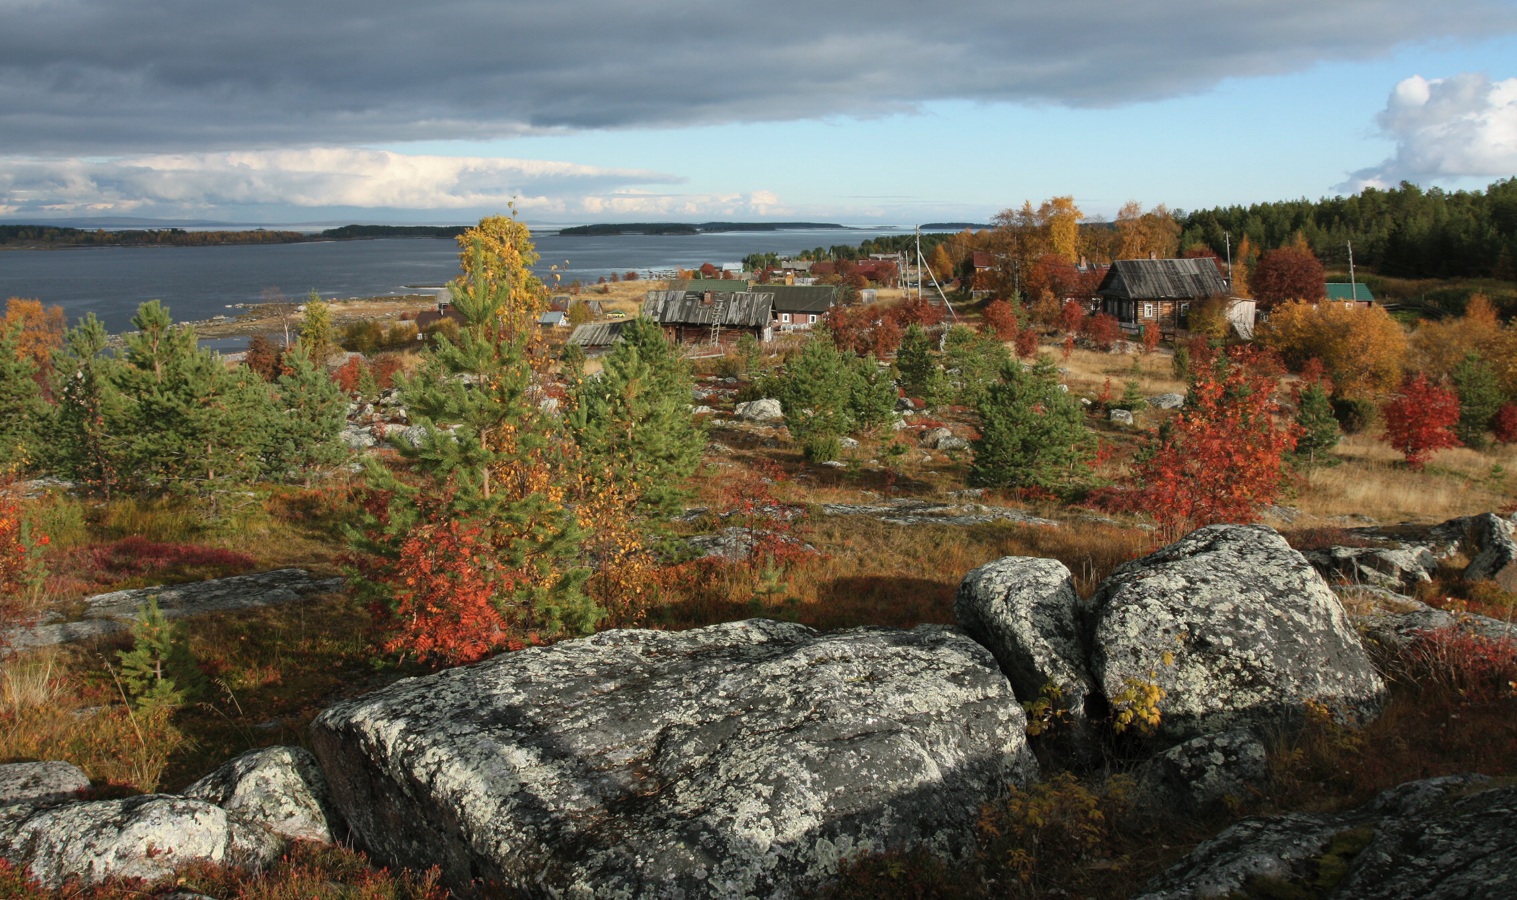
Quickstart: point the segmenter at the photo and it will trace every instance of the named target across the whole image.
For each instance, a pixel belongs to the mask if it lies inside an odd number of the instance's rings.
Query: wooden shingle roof
[[[766,328],[771,322],[774,296],[772,292],[714,292],[648,291],[642,313],[663,325],[697,325],[708,326],[716,323],[717,313],[721,313],[721,326],[729,327]]]
[[[1229,289],[1209,257],[1189,259],[1136,259],[1114,261],[1096,292],[1099,296],[1123,299],[1146,300],[1190,300],[1225,295]]]
[[[621,339],[621,332],[627,324],[626,320],[619,321],[585,323],[576,327],[568,338],[568,343],[586,347],[604,347],[609,346]]]

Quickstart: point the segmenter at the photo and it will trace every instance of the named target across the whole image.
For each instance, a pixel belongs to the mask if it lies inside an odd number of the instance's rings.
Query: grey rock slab
[[[108,619],[87,619],[82,621],[39,625],[10,630],[6,635],[5,646],[0,648],[0,658],[10,654],[8,653],[109,636],[126,631],[129,626],[124,622]]]
[[[937,524],[962,526],[984,524],[1001,521],[1044,527],[1060,527],[1058,522],[1036,516],[1017,510],[980,504],[942,503],[911,499],[899,499],[880,503],[866,504],[823,504],[818,508],[822,514],[837,516],[849,515],[870,516],[889,523],[903,525]]]
[[[1092,597],[1091,671],[1106,698],[1112,702],[1141,685],[1156,684],[1168,694],[1160,704],[1159,736],[1171,742],[1243,727],[1285,725],[1299,721],[1308,700],[1323,703],[1343,722],[1362,722],[1378,714],[1385,690],[1340,602],[1309,563],[1268,526],[1215,525],[1197,530],[1174,544],[1117,568]]]
[[[90,787],[89,777],[75,765],[61,761],[39,761],[0,765],[0,807],[21,804],[36,806],[62,803],[76,799],[79,793]]]
[[[704,558],[718,558],[735,562],[749,559],[757,553],[762,553],[782,546],[808,553],[817,552],[814,546],[789,535],[763,529],[756,529],[739,526],[732,526],[718,532],[686,538],[685,543]]]
[[[302,747],[279,746],[256,749],[238,756],[182,791],[184,796],[212,803],[283,838],[332,843],[341,832],[340,818],[331,804],[327,783],[313,755]]]
[[[1310,897],[1434,899],[1517,897],[1517,786],[1492,787],[1482,776],[1455,776],[1410,783],[1385,792],[1363,808],[1336,815],[1293,815],[1240,822],[1204,844],[1146,887],[1139,900],[1263,895],[1261,880],[1274,890],[1268,896],[1310,892]],[[1331,854],[1342,873],[1333,882],[1323,883],[1325,857]]]
[[[973,851],[974,821],[982,804],[1035,776],[1036,766],[1024,744],[1022,712],[989,652],[954,629],[926,626],[907,632],[869,628],[823,635],[796,624],[751,620],[682,632],[618,631],[504,655],[481,664],[406,681],[324,711],[312,725],[313,746],[356,840],[389,864],[441,867],[444,882],[457,891],[481,890],[475,879],[532,896],[603,897],[809,897],[854,854],[915,845],[956,860]]]
[[[304,569],[288,568],[179,585],[147,587],[98,595],[85,600],[88,617],[113,619],[126,622],[134,620],[139,609],[155,596],[166,618],[171,618],[204,613],[263,607],[296,601],[309,596],[341,590],[345,582],[341,577],[317,578]]]
[[[1113,409],[1109,411],[1108,417],[1110,421],[1116,424],[1126,426],[1130,426],[1134,425],[1135,421],[1134,415],[1131,411],[1123,409]]]
[[[259,827],[240,821],[217,806],[202,801],[164,795],[146,795],[119,800],[79,802],[35,812],[0,833],[0,854],[47,887],[56,887],[72,877],[90,885],[111,877],[136,878],[153,881],[171,876],[175,868],[197,861],[261,868],[276,858],[283,844]]]
[[[1080,602],[1070,571],[1058,560],[1023,557],[1006,557],[968,572],[958,590],[954,606],[955,621],[972,637],[992,652],[1020,701],[1032,703],[1055,687],[1060,698],[1054,708],[1062,711],[1065,726],[1080,732],[1089,730],[1084,707],[1093,682],[1085,663],[1086,653],[1080,637]]]
[[[1166,393],[1147,398],[1149,405],[1156,409],[1168,410],[1179,409],[1184,407],[1185,395],[1177,393]]]

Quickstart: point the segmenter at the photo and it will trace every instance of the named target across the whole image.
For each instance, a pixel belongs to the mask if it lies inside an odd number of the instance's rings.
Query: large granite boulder
[[[1247,728],[1198,737],[1165,751],[1139,767],[1136,774],[1141,796],[1154,807],[1191,814],[1206,813],[1220,805],[1235,804],[1247,799],[1269,780],[1267,750],[1263,742]]]
[[[1104,582],[1092,599],[1091,672],[1104,696],[1118,709],[1129,703],[1144,703],[1154,685],[1163,690],[1159,736],[1173,743],[1240,727],[1275,726],[1298,720],[1308,701],[1322,703],[1339,719],[1353,724],[1376,715],[1385,691],[1340,603],[1315,570],[1273,530],[1264,526],[1217,525],[1203,528],[1150,555],[1123,565]]]
[[[1406,594],[1414,593],[1419,584],[1428,583],[1438,573],[1439,559],[1429,547],[1417,544],[1390,543],[1377,547],[1351,547],[1337,546],[1322,550],[1305,551],[1304,555],[1330,583],[1375,587]]]
[[[340,819],[331,805],[326,781],[313,755],[302,747],[277,746],[252,750],[230,761],[184,790],[184,796],[212,803],[283,838],[331,843],[340,836]]]
[[[145,795],[118,800],[78,802],[32,811],[26,816],[0,822],[0,855],[46,887],[56,887],[73,877],[88,885],[111,877],[138,878],[152,882],[170,876],[176,868],[199,861],[260,868],[276,859],[283,843],[263,829],[243,821],[210,803],[176,796]]]
[[[1339,815],[1295,815],[1243,821],[1196,848],[1190,855],[1146,887],[1138,900],[1176,900],[1203,897],[1229,897],[1414,898],[1435,900],[1517,897],[1517,787],[1489,787],[1489,780],[1477,775],[1416,781],[1387,791],[1363,808]]]
[[[312,725],[314,748],[356,840],[390,864],[441,868],[445,883],[459,891],[583,897],[786,897],[810,895],[853,855],[908,845],[955,859],[973,848],[973,823],[983,803],[1036,773],[1024,741],[1022,712],[989,652],[953,629],[925,626],[909,632],[870,628],[823,635],[796,624],[754,620],[677,633],[625,630],[509,654],[478,665],[402,682],[324,711]]]
[[[1469,529],[1474,550],[1473,557],[1462,576],[1469,580],[1489,579],[1495,581],[1500,588],[1509,591],[1517,591],[1517,543],[1512,522],[1490,513],[1471,518]]]
[[[957,622],[972,637],[992,652],[1022,703],[1042,703],[1052,726],[1082,735],[1090,730],[1085,704],[1093,689],[1080,629],[1080,600],[1070,571],[1058,560],[1026,557],[1006,557],[970,571],[960,585],[953,609]]]

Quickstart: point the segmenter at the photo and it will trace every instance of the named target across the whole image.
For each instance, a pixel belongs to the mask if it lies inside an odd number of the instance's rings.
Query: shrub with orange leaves
[[[1240,350],[1210,366],[1199,369],[1181,413],[1161,429],[1157,442],[1136,466],[1122,505],[1152,514],[1160,524],[1163,541],[1170,542],[1196,528],[1215,523],[1243,523],[1257,521],[1259,507],[1275,502],[1282,485],[1282,457],[1295,446],[1296,426],[1279,421],[1274,381],[1251,372],[1248,362],[1249,350]]]

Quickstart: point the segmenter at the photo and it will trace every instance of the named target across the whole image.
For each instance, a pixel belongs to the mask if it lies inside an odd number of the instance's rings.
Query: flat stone
[[[387,864],[440,868],[445,884],[466,891],[476,879],[498,883],[500,891],[571,897],[810,897],[855,855],[915,846],[952,860],[974,854],[974,824],[982,804],[1035,776],[1036,766],[1025,746],[1023,714],[989,652],[955,630],[927,625],[909,632],[870,628],[821,635],[800,625],[754,619],[685,632],[618,631],[504,655],[478,665],[405,681],[323,712],[312,725],[313,746],[356,839]]]

